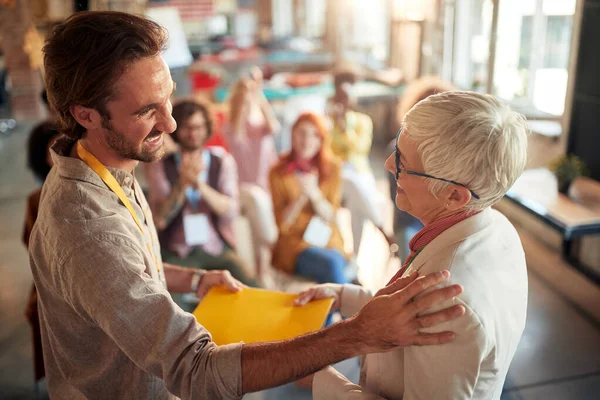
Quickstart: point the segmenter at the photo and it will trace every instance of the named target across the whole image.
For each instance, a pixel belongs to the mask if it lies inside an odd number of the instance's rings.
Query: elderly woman
[[[524,169],[526,161],[527,126],[524,118],[490,95],[467,92],[449,92],[431,96],[415,105],[405,117],[397,138],[396,149],[386,162],[386,168],[396,176],[396,205],[422,221],[425,227],[410,241],[411,253],[392,281],[416,271],[422,274],[445,269],[452,272],[450,282],[462,284],[464,293],[450,304],[462,304],[466,310],[465,315],[453,321],[421,332],[435,332],[439,329],[451,330],[457,334],[455,342],[444,346],[400,348],[387,353],[365,355],[362,360],[360,385],[354,385],[330,368],[317,373],[311,382],[315,399],[466,399],[500,399],[503,383],[525,326],[527,299],[527,276],[524,252],[516,230],[504,216],[490,207],[500,200]],[[354,315],[371,296],[367,290],[353,285],[320,285],[301,294],[296,303],[303,304],[312,299],[334,297],[334,307],[341,307],[342,315]]]

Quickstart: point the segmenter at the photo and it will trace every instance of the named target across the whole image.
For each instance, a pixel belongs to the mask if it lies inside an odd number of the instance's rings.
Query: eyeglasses
[[[405,169],[400,167],[400,152],[397,145],[399,137],[402,131],[402,128],[400,128],[396,136],[395,149],[395,163],[396,171],[395,176],[397,181],[401,172],[411,175],[419,176],[431,179],[439,180],[445,182],[461,186],[467,188],[470,192],[473,197],[480,200],[480,197],[465,185],[451,180],[436,177],[428,174],[422,173],[417,172]]]

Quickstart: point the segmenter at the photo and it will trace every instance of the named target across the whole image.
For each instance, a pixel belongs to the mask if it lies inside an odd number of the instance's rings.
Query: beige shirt
[[[156,232],[145,197],[132,174],[109,168],[129,199],[143,227],[142,233],[125,207],[92,169],[79,159],[67,157],[74,142],[62,138],[52,148],[54,167],[44,184],[38,217],[30,239],[30,262],[39,298],[39,309],[43,349],[50,397],[58,399],[170,399],[175,397],[201,399],[241,399],[241,344],[218,346],[214,344],[208,331],[198,324],[192,315],[181,310],[172,300],[167,290]],[[152,255],[147,247],[153,243]]]
[[[421,330],[427,332],[453,331],[458,335],[453,342],[445,345],[398,348],[386,353],[370,354],[361,357],[361,385],[354,385],[330,368],[316,374],[313,383],[314,400],[356,399],[449,400],[482,399],[499,400],[507,373],[525,326],[528,288],[525,257],[518,234],[506,217],[491,208],[456,224],[439,235],[417,255],[405,275],[418,271],[423,275],[446,269],[452,272],[448,284],[461,284],[465,291],[457,298],[444,303],[435,310],[461,303],[467,311],[462,317],[435,327]],[[361,287],[345,285],[341,299],[341,311],[343,315],[353,315],[372,297],[371,293]]]

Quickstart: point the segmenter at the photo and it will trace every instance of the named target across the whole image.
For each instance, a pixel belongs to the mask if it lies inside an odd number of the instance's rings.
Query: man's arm
[[[253,392],[280,385],[305,376],[336,362],[359,355],[356,347],[361,340],[355,331],[355,325],[354,321],[345,320],[323,330],[286,341],[271,343],[248,344],[243,346],[242,353],[242,385],[244,393]]]
[[[407,400],[428,399],[454,399],[469,400],[473,398],[474,387],[479,374],[480,366],[484,356],[487,352],[485,333],[477,320],[467,306],[466,315],[461,318],[430,329],[423,329],[423,332],[437,332],[443,330],[454,331],[458,335],[453,342],[443,346],[407,347],[404,351],[404,377],[398,377],[404,384],[405,389],[403,399]],[[313,400],[380,399],[376,395],[364,392],[361,387],[350,382],[342,375],[330,367],[315,373],[312,383]],[[454,299],[445,303],[445,308],[460,300]]]
[[[434,334],[421,334],[418,330],[461,316],[465,309],[458,306],[420,317],[417,314],[444,300],[459,294],[461,290],[459,286],[455,285],[426,294],[416,300],[411,301],[417,294],[447,279],[449,275],[446,271],[415,279],[416,275],[411,278],[412,282],[400,280],[378,292],[376,296],[362,308],[357,315],[323,330],[286,341],[274,343],[244,345],[242,352],[242,391],[246,393],[280,385],[300,378],[315,372],[329,365],[354,356],[376,352],[383,352],[399,346],[439,344],[453,340],[454,334],[449,332]]]
[[[223,270],[212,270],[210,271],[203,271],[195,293],[198,298],[203,298],[210,289],[215,286],[221,286],[225,287],[232,292],[237,292],[246,286],[232,277],[229,271]],[[191,291],[192,287],[192,277],[200,270],[164,263],[163,266],[169,292],[182,293],[187,293]]]
[[[196,273],[196,269],[190,268],[182,267],[166,263],[163,263],[164,272],[167,285],[169,291],[175,293],[187,293],[190,291],[192,280],[193,275]]]

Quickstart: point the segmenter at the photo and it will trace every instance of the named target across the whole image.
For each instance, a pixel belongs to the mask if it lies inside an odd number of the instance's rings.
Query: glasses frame
[[[396,180],[398,180],[401,173],[428,178],[445,182],[464,187],[469,190],[469,191],[473,197],[479,200],[480,198],[479,196],[465,185],[455,181],[443,178],[436,177],[431,175],[414,171],[409,170],[404,168],[400,168],[400,152],[398,148],[398,140],[403,128],[400,128],[396,135],[395,148],[394,152],[395,154],[395,166],[396,170],[395,175]]]

